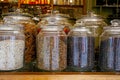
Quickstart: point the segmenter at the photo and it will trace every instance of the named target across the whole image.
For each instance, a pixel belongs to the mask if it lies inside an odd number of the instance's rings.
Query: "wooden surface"
[[[4,72],[0,72],[0,80],[120,80],[120,73],[105,72],[86,72],[88,73],[84,72],[59,72],[57,73],[51,72],[45,73],[47,72],[6,72],[8,73]]]

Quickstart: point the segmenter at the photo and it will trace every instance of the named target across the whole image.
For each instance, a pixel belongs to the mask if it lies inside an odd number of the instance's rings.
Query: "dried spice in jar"
[[[37,68],[41,70],[48,71],[61,71],[65,69],[67,65],[67,47],[66,40],[67,42],[66,33],[65,35],[64,31],[61,31],[64,29],[61,29],[61,26],[58,26],[52,25],[52,28],[50,25],[48,28],[48,25],[45,29],[45,26],[37,36]]]
[[[24,56],[24,41],[22,40],[2,40],[4,41],[0,41],[0,70],[5,71],[11,70],[15,70],[18,69],[23,68]]]
[[[103,61],[101,63],[101,67],[102,71],[120,71],[120,37],[111,37],[105,40],[101,41],[100,51],[101,53],[100,52],[101,56],[100,55],[101,59],[100,57],[101,60],[99,61]]]
[[[69,38],[68,36],[68,67],[72,68],[71,69],[71,71],[90,71],[93,67],[93,59],[94,55],[93,57],[94,53],[94,37],[83,37],[85,36],[81,37],[77,36],[78,37],[74,36],[70,36]]]
[[[25,41],[25,62],[28,63],[32,61],[36,58],[36,39],[37,31],[37,27],[35,26],[36,25],[27,21],[23,22],[25,21],[20,21],[20,23],[24,25]]]

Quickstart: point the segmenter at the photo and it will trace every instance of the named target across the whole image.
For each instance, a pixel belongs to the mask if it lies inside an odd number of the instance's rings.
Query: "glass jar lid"
[[[120,27],[120,20],[116,19],[115,19],[111,21],[111,26],[114,27]]]
[[[89,32],[90,31],[89,28],[85,27],[85,25],[83,21],[79,22],[81,23],[77,23],[73,26],[76,27],[71,30],[74,31],[88,31]]]
[[[111,25],[103,28],[105,29],[103,30],[110,31],[120,31],[120,20],[116,19],[112,20],[111,21]]]
[[[103,21],[103,18],[101,16],[97,15],[93,12],[92,11],[88,11],[87,15],[83,15],[80,20],[79,18],[76,22],[86,21],[84,22],[91,21],[89,22],[95,21],[93,22],[97,21],[95,22],[99,21]]]
[[[49,20],[45,20],[46,24],[41,25],[42,29],[42,30],[53,31],[59,31],[63,30],[64,26],[63,26],[60,24],[58,24],[56,18],[52,17],[54,18],[50,17],[52,18],[49,18]]]
[[[55,10],[57,11],[53,11],[50,13],[45,14],[41,16],[42,19],[46,19],[47,20],[52,17],[56,18],[56,20],[66,20],[70,18],[70,16],[66,14],[62,14],[58,12],[60,11]]]
[[[23,25],[19,24],[1,24],[0,26],[0,30],[6,31],[4,30],[13,31],[18,31],[23,30]]]
[[[77,27],[71,30],[74,31],[83,31],[86,32],[84,31],[90,32],[90,30],[86,27]]]
[[[62,26],[58,25],[49,25],[45,26],[41,29],[44,31],[63,31],[63,30]]]
[[[34,16],[28,13],[24,13],[22,9],[18,9],[14,12],[13,12],[2,14],[3,18],[6,17],[11,17],[15,19],[19,19],[32,18]]]

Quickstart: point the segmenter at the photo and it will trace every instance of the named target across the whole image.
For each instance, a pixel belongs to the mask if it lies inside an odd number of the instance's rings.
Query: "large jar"
[[[103,31],[103,27],[107,25],[105,22],[105,19],[102,17],[98,15],[91,11],[88,11],[87,15],[82,16],[80,20],[79,18],[76,22],[77,24],[81,24],[81,21],[84,22],[85,26],[90,29],[95,37],[95,62],[94,60],[95,64],[94,70],[97,71],[95,70],[99,71],[99,69],[97,65],[98,65],[99,51],[99,38],[101,34]]]
[[[63,30],[62,26],[54,23],[55,22],[52,22],[46,25],[44,25],[44,26],[40,32],[37,36],[37,65],[36,65],[39,70],[48,71],[62,71],[66,68],[67,64],[67,46],[66,41],[67,43],[67,37]]]
[[[25,36],[23,32],[22,26],[21,25],[17,25],[13,24],[15,25],[7,24],[1,24],[0,27],[0,71],[20,71],[18,70],[22,71],[21,70],[24,66],[24,58],[25,42]]]
[[[18,11],[14,12],[3,14],[3,19],[5,23],[9,23],[14,24],[12,23],[19,24],[25,25],[24,26],[25,40],[25,62],[28,63],[29,63],[35,59],[36,51],[36,42],[37,28],[35,24],[32,19],[33,16],[27,13],[23,13],[22,10],[17,9],[17,10]]]
[[[69,32],[68,37],[68,42],[67,47],[68,45],[67,52],[67,57],[68,71],[92,71],[92,69],[94,66],[94,36],[90,30],[91,29],[89,29],[86,27],[80,25],[78,26],[77,26]]]
[[[99,66],[102,72],[103,71],[120,71],[120,21],[118,20],[112,20],[111,23],[112,25],[110,27],[106,27],[104,28],[104,32],[102,34],[100,38],[101,39],[100,42],[100,55],[99,62]]]

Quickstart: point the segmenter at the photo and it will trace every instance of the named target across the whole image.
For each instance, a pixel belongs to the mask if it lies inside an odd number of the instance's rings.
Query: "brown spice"
[[[36,51],[36,44],[35,44],[37,32],[37,27],[34,25],[36,24],[28,23],[21,22],[24,26],[25,40],[25,62],[30,62],[35,59]]]
[[[65,36],[49,36],[39,35],[37,39],[38,44],[36,45],[38,45],[37,50],[37,67],[40,69],[51,71],[60,71],[65,69],[66,68],[67,52],[66,53],[67,49],[66,40]]]

